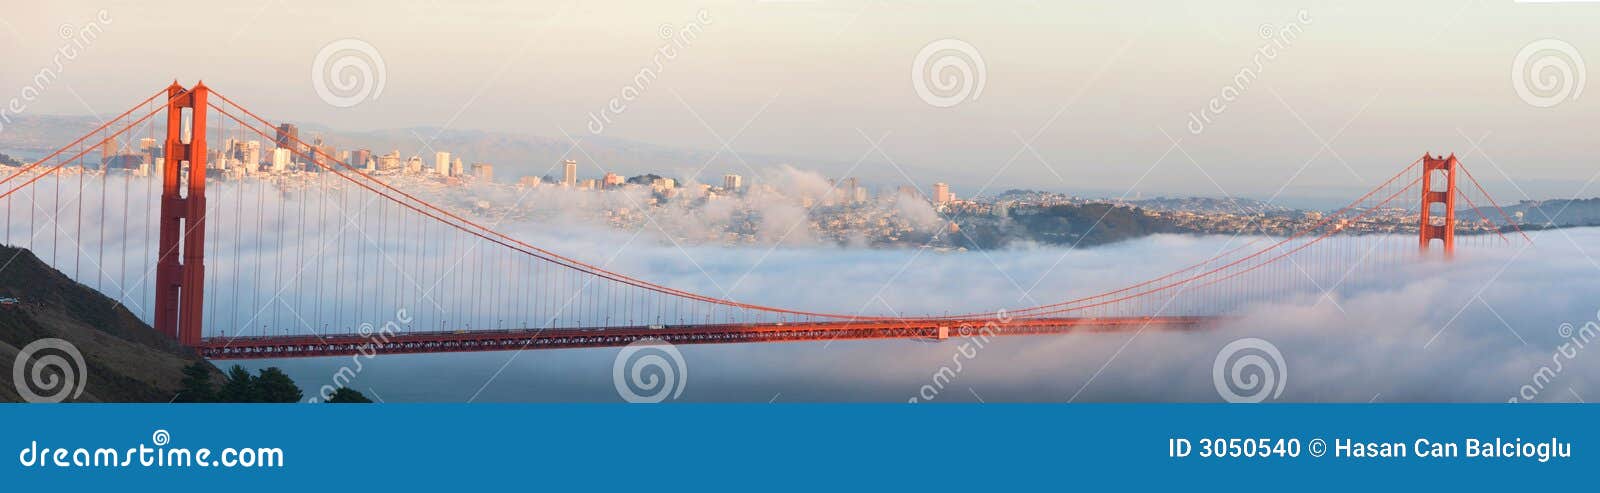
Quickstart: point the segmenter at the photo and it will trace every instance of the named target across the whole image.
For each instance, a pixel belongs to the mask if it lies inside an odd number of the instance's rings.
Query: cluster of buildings
[[[430,175],[446,178],[460,178],[470,176],[480,180],[493,181],[494,165],[478,162],[466,167],[460,157],[452,157],[450,152],[436,152],[430,161],[416,155],[404,159],[398,150],[380,156],[369,149],[340,150],[328,144],[319,136],[308,142],[302,140],[297,125],[287,123],[277,126],[272,142],[229,137],[209,147],[206,163],[207,168],[216,175],[233,178],[264,174],[316,173],[345,163],[359,170],[370,173],[379,171],[417,175]],[[124,169],[139,175],[147,175],[151,170],[159,167],[162,156],[162,145],[155,138],[141,138],[135,148],[127,148],[119,140],[111,139],[103,143],[100,150],[102,169]]]

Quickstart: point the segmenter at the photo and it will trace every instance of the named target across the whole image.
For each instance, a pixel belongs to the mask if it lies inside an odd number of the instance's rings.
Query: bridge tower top
[[[1424,153],[1423,162],[1421,188],[1421,202],[1419,222],[1419,249],[1424,254],[1429,250],[1433,240],[1440,240],[1444,257],[1449,260],[1454,254],[1455,238],[1457,183],[1458,160],[1454,154],[1438,157]],[[1434,215],[1435,204],[1442,206],[1441,215]]]

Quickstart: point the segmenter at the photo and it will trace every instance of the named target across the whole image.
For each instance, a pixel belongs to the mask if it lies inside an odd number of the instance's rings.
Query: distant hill
[[[1182,211],[1198,213],[1254,214],[1261,213],[1273,214],[1294,212],[1294,209],[1258,200],[1242,198],[1219,198],[1199,197],[1177,198],[1158,197],[1158,198],[1138,200],[1131,202],[1141,208],[1162,211]]]
[[[1002,248],[1015,241],[1028,241],[1048,245],[1082,247],[1098,246],[1163,233],[1188,233],[1192,232],[1167,220],[1147,215],[1141,209],[1104,203],[1091,203],[1079,205],[1061,205],[1011,210],[1006,221],[962,221],[960,233],[951,237],[958,245],[971,249],[989,249]]]
[[[12,367],[20,349],[45,337],[68,340],[82,355],[88,368],[85,390],[75,401],[104,402],[170,402],[181,387],[184,367],[203,360],[192,351],[161,335],[115,301],[51,268],[26,249],[0,245],[0,297],[20,299],[20,303],[0,306],[0,401],[18,402],[22,400],[12,379]],[[217,379],[222,375],[207,363]]]
[[[1587,199],[1561,199],[1537,201],[1524,201],[1503,207],[1505,214],[1515,219],[1520,212],[1522,224],[1534,227],[1567,227],[1600,226],[1600,197]],[[1487,218],[1498,224],[1505,222],[1499,212],[1492,207],[1483,207],[1482,217]],[[1475,220],[1480,216],[1478,210],[1469,209],[1457,212],[1457,218],[1469,218]]]

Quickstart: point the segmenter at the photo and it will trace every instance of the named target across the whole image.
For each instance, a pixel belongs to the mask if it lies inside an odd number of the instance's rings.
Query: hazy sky
[[[797,156],[859,165],[853,174],[890,183],[950,181],[962,195],[1014,186],[1121,193],[1271,196],[1288,182],[1285,196],[1350,197],[1426,152],[1459,152],[1503,201],[1600,193],[1582,186],[1595,171],[1597,98],[1581,96],[1589,71],[1567,53],[1523,55],[1530,73],[1552,60],[1555,89],[1520,95],[1512,73],[1520,51],[1536,41],[1553,37],[1591,64],[1600,59],[1600,4],[1519,4],[1508,1],[1326,2],[715,1],[541,2],[436,1],[94,2],[65,0],[5,8],[0,19],[0,100],[15,99],[64,43],[62,26],[83,27],[104,10],[103,34],[61,69],[24,113],[114,114],[175,78],[187,83],[200,79],[272,118],[356,129],[428,126],[588,138],[590,118],[632,85],[639,96],[602,131],[605,136],[680,147],[718,149],[726,139],[737,153]],[[322,47],[350,37],[374,46],[383,61],[381,93],[348,108],[329,104],[316,91],[311,70]],[[954,60],[974,70],[963,87],[982,91],[947,108],[928,103],[913,84],[913,64],[925,46],[951,37],[969,44],[982,60],[981,71],[968,57]],[[657,78],[645,86],[633,83],[639,69],[655,65],[663,24],[680,27],[700,23],[705,31],[661,63]],[[1190,117],[1204,113],[1210,100],[1226,94],[1233,100],[1196,135]],[[1286,44],[1262,35],[1291,25],[1304,31]],[[1248,84],[1235,83],[1234,75],[1247,66],[1257,74]],[[663,163],[662,169],[693,168],[701,163]],[[1272,56],[1260,57],[1262,45],[1275,43]]]

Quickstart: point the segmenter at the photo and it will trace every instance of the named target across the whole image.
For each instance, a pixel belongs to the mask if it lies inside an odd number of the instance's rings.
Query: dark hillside
[[[12,369],[19,351],[30,343],[46,338],[58,338],[70,342],[82,355],[87,366],[85,390],[75,401],[128,402],[169,402],[181,386],[183,367],[203,360],[171,339],[159,334],[114,300],[76,282],[44,263],[27,250],[0,245],[0,297],[17,298],[19,303],[0,305],[0,382],[0,401],[22,401],[12,378]],[[36,387],[35,393],[46,393]]]

